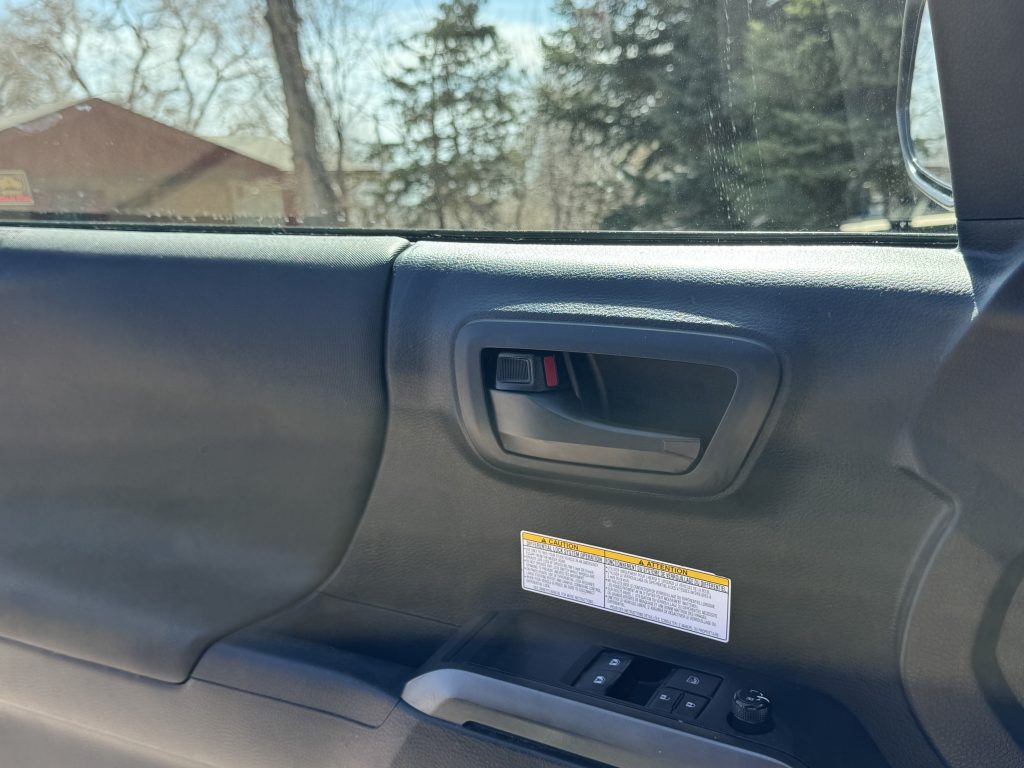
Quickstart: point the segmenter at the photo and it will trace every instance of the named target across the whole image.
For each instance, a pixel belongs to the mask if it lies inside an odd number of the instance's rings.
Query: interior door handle
[[[539,393],[528,393],[490,390],[497,435],[503,447],[508,452],[530,457],[577,464],[653,472],[680,474],[692,468],[700,453],[701,440],[697,438],[620,427],[588,419],[579,414],[576,401],[570,393],[563,391]]]

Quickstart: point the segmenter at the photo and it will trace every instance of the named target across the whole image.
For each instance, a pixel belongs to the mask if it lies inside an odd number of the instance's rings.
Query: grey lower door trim
[[[457,725],[473,722],[620,768],[795,768],[803,764],[794,760],[785,764],[771,757],[541,691],[463,670],[439,669],[418,676],[406,684],[402,696],[406,703],[423,713]]]

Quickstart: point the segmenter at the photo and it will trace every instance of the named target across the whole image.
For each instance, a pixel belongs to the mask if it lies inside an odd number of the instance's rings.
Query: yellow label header
[[[577,551],[635,565],[724,586],[729,587],[731,583],[729,579],[712,574],[660,561],[643,558],[613,550],[607,550],[573,541],[551,537],[524,531],[520,534],[523,540],[561,548],[572,551]]]

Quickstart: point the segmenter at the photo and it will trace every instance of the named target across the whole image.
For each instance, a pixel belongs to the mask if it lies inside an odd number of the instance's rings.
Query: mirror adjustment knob
[[[771,701],[763,692],[755,689],[740,689],[733,694],[730,719],[732,726],[739,730],[749,733],[760,733],[770,730],[772,726]]]

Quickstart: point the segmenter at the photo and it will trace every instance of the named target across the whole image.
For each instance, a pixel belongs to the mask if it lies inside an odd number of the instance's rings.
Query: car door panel
[[[4,708],[0,713],[0,738],[4,746],[4,760],[10,765],[41,765],[41,756],[52,764],[74,765],[81,768],[196,768],[202,764],[170,754],[164,753],[103,734],[96,733],[68,723],[54,720],[26,710]],[[45,752],[41,752],[41,745],[45,745]]]
[[[1002,505],[1009,526],[1017,497],[1009,443],[965,462],[971,429],[995,436],[1004,395],[965,409],[969,389],[1001,390],[974,373],[1017,349],[1015,282],[1001,246],[968,257],[950,248],[806,245],[542,246],[347,238],[248,236],[224,245],[182,234],[68,233],[25,229],[4,236],[2,249],[5,302],[4,565],[20,577],[5,579],[0,699],[21,719],[32,713],[54,744],[131,744],[142,762],[180,759],[208,765],[424,764],[453,750],[525,766],[574,758],[550,743],[520,740],[422,715],[402,700],[404,687],[457,631],[485,613],[527,610],[718,664],[733,664],[822,692],[850,711],[890,764],[939,765],[950,711],[941,702],[956,694],[976,713],[958,732],[1012,733],[1013,702],[993,711],[978,660],[936,639],[995,625],[993,651],[1005,688],[1014,689],[1013,583],[995,620],[971,596],[1003,578],[1017,546],[1005,535],[990,568],[969,568],[993,533],[979,511]],[[574,323],[594,329],[656,329],[748,339],[770,350],[779,363],[778,391],[734,482],[711,494],[587,484],[556,471],[546,476],[488,463],[465,430],[456,379],[459,355],[460,330],[480,322]],[[712,571],[733,580],[730,642],[721,643],[522,590],[518,534],[524,529]],[[997,466],[1001,484],[977,484],[977,467]],[[978,581],[970,596],[951,585],[965,570]],[[1016,755],[1012,743],[990,749],[995,765]]]
[[[987,280],[985,308],[947,359],[912,429],[922,474],[943,487],[956,501],[955,509],[935,550],[928,575],[908,617],[901,665],[909,698],[941,750],[957,762],[1009,765],[1019,761],[1024,741],[1024,714],[1020,673],[1022,548],[1020,517],[1022,488],[1019,444],[1020,406],[1017,387],[1024,359],[1020,311],[1024,282],[1017,258],[1005,263],[999,278]],[[989,254],[1003,251],[1013,228],[1002,222],[983,227],[984,237]],[[942,704],[954,697],[959,701],[955,713]]]
[[[4,125],[11,147],[32,147],[52,178],[28,168],[12,148],[0,240],[0,767],[94,766],[647,768],[1006,767],[1024,765],[1024,545],[1023,506],[1024,248],[1019,37],[1024,6],[1017,0],[928,0],[936,67],[930,128],[945,127],[934,170],[951,173],[957,236],[902,232],[953,218],[875,175],[875,164],[898,174],[897,121],[912,152],[910,105],[892,117],[892,146],[869,147],[858,121],[877,121],[873,76],[897,60],[853,65],[846,48],[868,33],[895,43],[898,28],[854,30],[837,3],[723,3],[710,27],[723,45],[729,96],[707,112],[729,118],[700,137],[702,114],[679,114],[686,141],[714,154],[713,163],[659,160],[664,144],[644,139],[592,178],[539,155],[523,160],[523,180],[550,164],[552,205],[581,186],[601,187],[602,226],[642,207],[644,190],[671,208],[680,184],[744,208],[737,226],[769,227],[826,209],[802,192],[800,178],[856,216],[827,221],[842,232],[612,232],[344,231],[322,206],[306,212],[332,229],[303,226],[298,173],[176,131],[178,140],[260,173],[260,185],[232,183],[230,199],[271,198],[281,225],[222,226],[214,207],[201,226],[169,218],[125,220],[58,163],[77,164],[75,120],[114,114],[164,136],[160,122],[93,98]],[[652,612],[633,616],[535,592],[524,577],[524,532],[630,563],[727,581],[730,605],[723,632],[680,631]],[[386,177],[401,150],[378,125],[374,163],[349,167],[340,145],[336,177],[344,202],[373,212],[357,221],[427,222],[417,189]],[[804,24],[813,59],[835,69],[809,110],[757,106],[759,67],[778,67],[765,44]],[[603,4],[564,4],[586,35],[618,35]],[[548,202],[525,184],[489,210],[529,217]],[[693,714],[659,707],[659,696],[709,679]],[[195,166],[155,182],[155,190],[216,181],[218,169]],[[903,58],[916,61],[922,2],[908,5]],[[581,37],[581,53],[633,59],[632,45],[601,47]],[[684,208],[653,224],[719,226]],[[768,712],[762,722],[737,719],[733,693]],[[497,178],[485,162],[464,184],[474,197]],[[808,152],[791,185],[775,153]],[[657,88],[629,120],[666,114]],[[588,160],[581,136],[566,135],[567,161]],[[108,155],[107,129],[89,129]],[[638,162],[644,187],[625,184]],[[198,205],[195,191],[165,203]]]
[[[0,636],[169,682],[182,682],[212,640],[299,600],[330,573],[354,527],[371,484],[383,434],[385,399],[380,345],[391,257],[404,243],[396,238],[348,241],[23,230],[3,232],[0,404]]]
[[[324,591],[461,625],[479,611],[530,608],[600,625],[705,655],[788,672],[841,698],[896,755],[895,763],[924,765],[935,758],[926,742],[904,737],[914,717],[900,690],[897,647],[907,601],[935,530],[950,516],[951,501],[906,470],[900,430],[926,394],[920,384],[936,374],[945,352],[968,326],[975,310],[971,280],[960,254],[952,250],[836,247],[536,247],[420,243],[397,259],[390,319],[388,356],[391,415],[381,469],[363,521],[340,569]],[[483,318],[547,320],[722,332],[758,339],[777,353],[784,367],[779,403],[737,489],[719,497],[676,499],[539,480],[492,468],[476,454],[458,422],[452,367],[455,337],[463,324]],[[518,534],[526,529],[709,570],[732,578],[736,593],[732,638],[727,646],[524,592],[520,587]]]
[[[460,727],[413,710],[402,690],[459,630],[482,614],[527,610],[601,633],[790,681],[837,700],[864,728],[890,765],[939,765],[943,754],[958,754],[944,735],[954,694],[975,714],[950,734],[1013,733],[1014,554],[1020,549],[1004,534],[997,549],[981,510],[1003,509],[1010,526],[1016,498],[1011,443],[965,461],[968,442],[998,435],[999,410],[1013,395],[976,378],[1018,344],[1012,237],[990,234],[966,259],[961,249],[846,245],[505,245],[422,241],[411,246],[395,238],[216,236],[30,230],[4,232],[4,611],[0,614],[0,695],[13,723],[37,723],[21,735],[50,745],[40,754],[59,755],[68,743],[103,753],[122,743],[139,763],[441,765],[446,754],[524,766],[578,759],[546,740]],[[594,329],[674,330],[752,340],[779,360],[778,390],[735,479],[724,490],[668,493],[653,487],[593,485],[554,470],[545,476],[491,463],[477,451],[461,419],[458,335],[470,322],[571,323]],[[522,590],[518,534],[525,529],[720,573],[733,581],[731,633],[726,644]],[[939,639],[995,626],[994,645],[971,641],[967,656]],[[987,740],[994,764],[1013,762],[1016,745]],[[1003,608],[972,598],[1003,582]],[[997,397],[965,408],[967,392],[982,385]],[[995,658],[1004,686],[992,694],[985,658]],[[971,572],[975,590],[955,589],[956,574]],[[990,567],[975,568],[979,551],[993,552]]]

